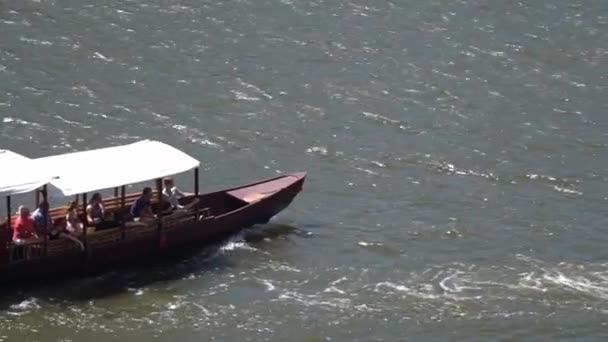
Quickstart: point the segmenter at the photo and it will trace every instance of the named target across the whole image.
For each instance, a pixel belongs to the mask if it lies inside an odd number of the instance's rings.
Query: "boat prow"
[[[257,202],[283,191],[299,192],[301,189],[306,176],[306,172],[299,172],[297,173],[288,174],[275,178],[248,185],[227,191],[228,194],[232,196],[248,203],[252,203]]]

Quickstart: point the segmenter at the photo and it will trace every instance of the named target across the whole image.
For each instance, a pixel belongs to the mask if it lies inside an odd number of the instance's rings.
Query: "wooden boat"
[[[242,186],[212,193],[199,194],[199,162],[181,151],[157,141],[144,140],[133,144],[66,154],[36,159],[29,159],[9,151],[0,150],[0,197],[7,197],[7,213],[12,213],[11,196],[32,191],[37,192],[36,201],[46,200],[49,190],[58,191],[65,196],[75,196],[79,204],[79,214],[82,222],[86,222],[85,213],[88,192],[114,188],[114,196],[103,200],[104,211],[113,213],[115,225],[107,229],[96,231],[86,227],[80,239],[85,248],[71,240],[62,238],[52,240],[46,235],[17,247],[11,240],[16,215],[0,223],[0,277],[5,281],[15,281],[35,277],[56,277],[62,275],[76,275],[82,272],[120,265],[131,261],[152,259],[189,248],[196,248],[236,232],[245,227],[260,223],[264,223],[289,205],[302,188],[306,176],[303,172],[284,175]],[[194,192],[180,199],[180,204],[189,204],[197,198],[199,202],[187,209],[176,210],[169,215],[163,214],[162,178],[194,169]],[[134,222],[129,214],[131,206],[141,193],[125,194],[125,185],[156,179],[156,185],[152,205],[157,217],[150,220]],[[53,207],[49,212],[55,225],[64,225],[66,207]],[[84,172],[78,167],[86,165]]]

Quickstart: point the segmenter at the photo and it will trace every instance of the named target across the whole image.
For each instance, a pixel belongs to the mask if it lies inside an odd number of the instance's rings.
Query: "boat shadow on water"
[[[0,298],[0,310],[7,310],[19,303],[34,298],[42,302],[70,303],[87,301],[106,298],[131,292],[135,289],[147,287],[162,283],[168,283],[185,279],[193,275],[210,274],[227,271],[237,264],[231,249],[226,247],[232,244],[250,244],[258,247],[262,242],[277,240],[287,235],[310,236],[310,233],[290,224],[278,223],[267,223],[246,228],[236,235],[224,237],[204,247],[192,248],[171,255],[165,259],[137,263],[110,270],[105,270],[79,277],[71,277],[57,278],[50,282],[34,282],[13,284],[2,288]]]

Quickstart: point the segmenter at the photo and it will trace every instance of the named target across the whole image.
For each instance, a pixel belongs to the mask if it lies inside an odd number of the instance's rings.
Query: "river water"
[[[0,5],[0,146],[33,157],[133,142],[142,139],[158,139],[181,149],[204,162],[201,174],[204,190],[215,190],[287,172],[305,170],[310,172],[303,191],[292,205],[266,225],[256,227],[186,259],[42,285],[5,294],[0,301],[0,341],[150,341],[364,341],[603,340],[608,337],[608,186],[608,3],[599,0],[511,1],[487,0],[376,1],[366,0],[263,0],[205,1],[183,0],[1,0]],[[193,184],[188,174],[177,179],[185,189]],[[85,167],[110,168],[93,162]]]

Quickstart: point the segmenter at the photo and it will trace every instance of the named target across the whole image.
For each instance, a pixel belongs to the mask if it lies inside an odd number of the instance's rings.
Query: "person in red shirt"
[[[15,224],[13,230],[13,242],[20,243],[26,242],[27,239],[35,238],[34,231],[34,220],[30,216],[30,212],[29,208],[25,207],[21,207],[19,211],[19,217],[15,220]]]

